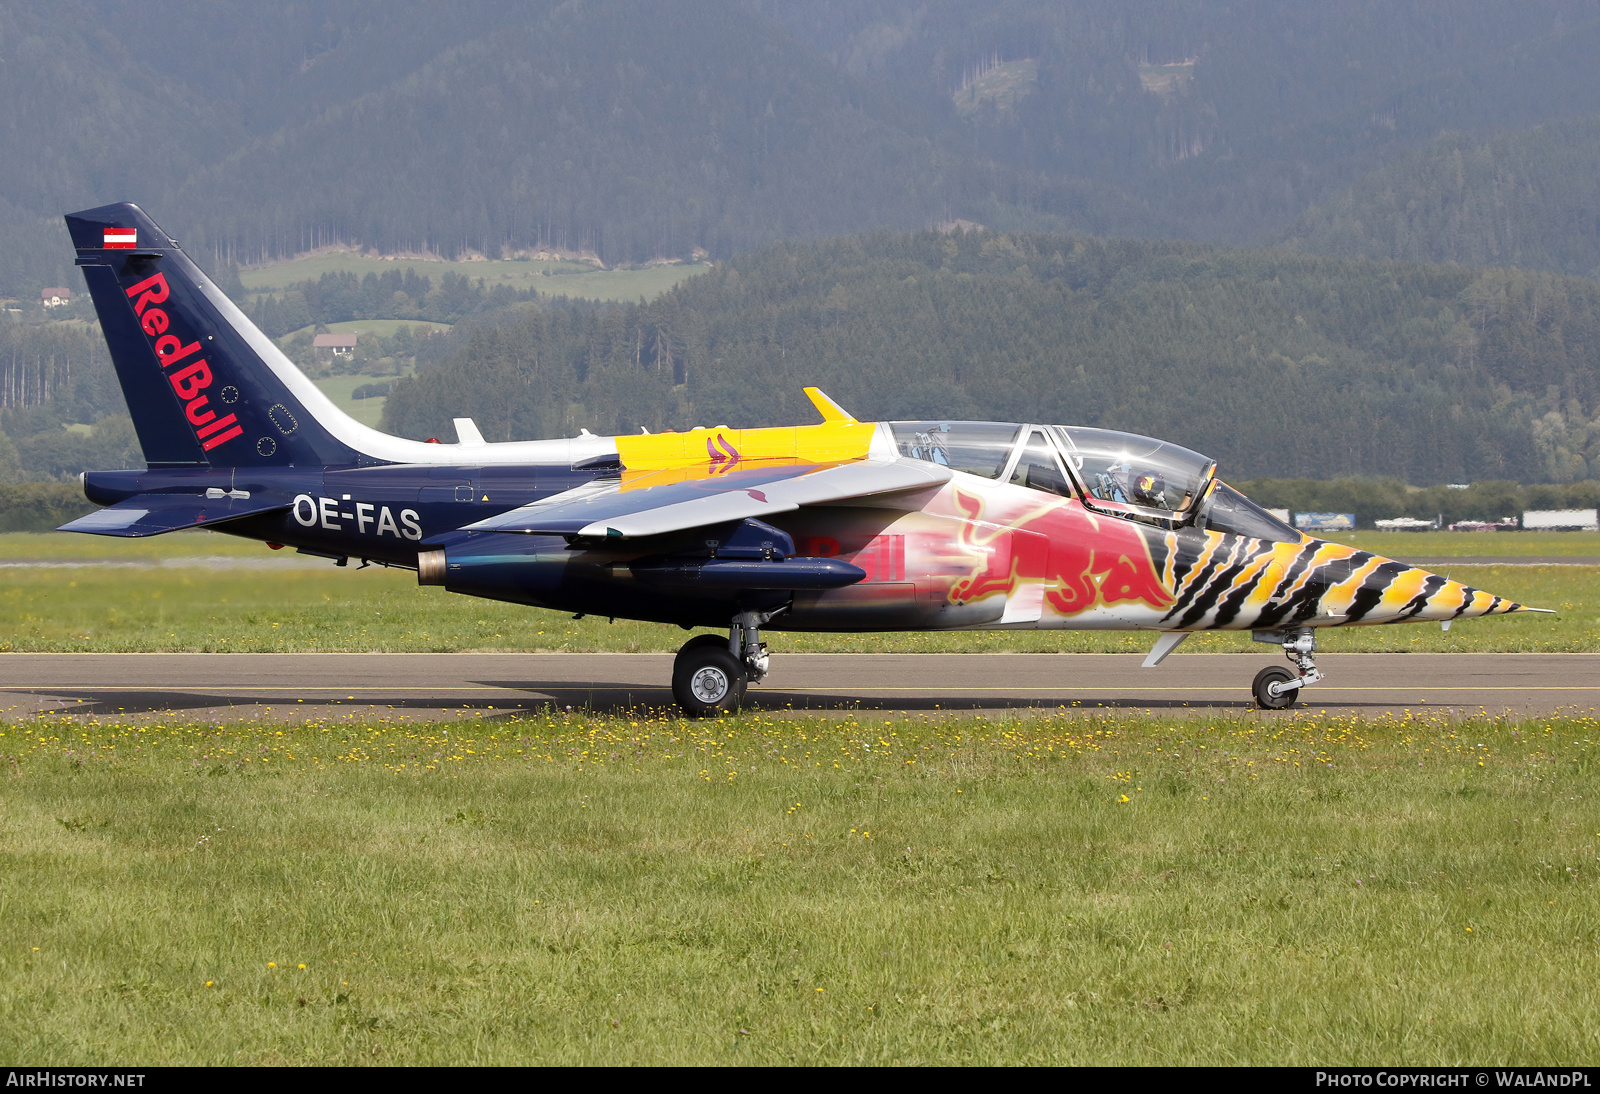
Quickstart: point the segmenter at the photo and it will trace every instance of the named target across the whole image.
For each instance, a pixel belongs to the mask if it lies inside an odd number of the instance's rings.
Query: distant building
[[[1497,521],[1468,520],[1456,522],[1448,525],[1448,530],[1455,532],[1493,532],[1515,530],[1519,527],[1517,517],[1507,517]]]
[[[330,350],[334,356],[341,356],[353,354],[358,342],[358,334],[320,334],[314,336],[313,348],[317,350]]]
[[[1294,526],[1301,531],[1348,531],[1355,529],[1355,515],[1347,513],[1322,513],[1296,512]]]
[[[1543,511],[1531,510],[1524,513],[1522,523],[1523,530],[1576,531],[1600,531],[1600,512],[1593,508],[1584,509],[1551,510]]]
[[[70,304],[72,295],[71,290],[65,287],[52,287],[43,289],[41,293],[42,305],[47,308],[62,306]]]

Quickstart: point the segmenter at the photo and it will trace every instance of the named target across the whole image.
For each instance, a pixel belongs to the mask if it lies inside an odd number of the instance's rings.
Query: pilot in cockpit
[[[1097,474],[1090,491],[1100,500],[1128,503],[1160,509],[1170,508],[1166,496],[1166,482],[1160,471],[1146,470],[1137,472],[1125,456],[1107,466],[1105,471]]]
[[[1148,472],[1137,475],[1134,479],[1131,499],[1134,503],[1157,508],[1167,508],[1165,479],[1158,473]]]

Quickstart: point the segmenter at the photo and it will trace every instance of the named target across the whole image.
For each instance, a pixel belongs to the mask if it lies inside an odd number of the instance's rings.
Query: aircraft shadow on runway
[[[39,696],[62,701],[38,712],[51,715],[91,715],[142,714],[259,706],[287,713],[322,707],[381,708],[385,710],[437,712],[456,710],[472,710],[495,715],[519,712],[532,713],[554,706],[556,701],[550,698],[528,699],[500,696],[492,700],[468,700],[435,696],[387,696],[352,700],[342,695],[337,698],[288,694],[259,695],[244,691],[199,693],[176,690],[125,691],[108,692],[93,688],[9,688],[6,694]]]
[[[473,681],[479,685],[523,694],[480,697],[378,693],[352,700],[345,695],[329,696],[280,692],[262,695],[244,687],[235,692],[200,692],[156,688],[138,691],[59,687],[11,688],[7,693],[53,699],[39,714],[105,716],[179,712],[236,707],[261,707],[283,714],[319,707],[379,708],[400,713],[434,713],[468,710],[495,717],[570,711],[677,715],[668,687],[624,684],[608,681]],[[747,700],[748,709],[821,713],[854,710],[933,711],[976,711],[1001,709],[1072,710],[1243,710],[1253,706],[1247,698],[1200,701],[1171,698],[1083,695],[1069,698],[995,694],[971,696],[928,693],[887,698],[844,694],[752,689]],[[1384,703],[1340,702],[1339,707],[1388,706]]]
[[[875,696],[853,697],[844,692],[822,693],[753,688],[747,694],[747,707],[765,711],[834,712],[844,710],[949,711],[975,711],[999,709],[1152,709],[1245,708],[1251,706],[1248,696],[1235,700],[1199,702],[1170,698],[1141,700],[1117,696],[1082,696],[1070,698],[991,694],[981,696],[941,695],[933,692],[889,698]],[[535,683],[503,681],[480,681],[484,685],[550,696],[558,705],[609,713],[637,709],[641,706],[672,708],[669,687],[627,686],[604,681],[585,682]]]

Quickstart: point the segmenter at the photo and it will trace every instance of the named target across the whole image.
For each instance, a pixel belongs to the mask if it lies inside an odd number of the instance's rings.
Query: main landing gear
[[[1252,684],[1253,697],[1260,708],[1271,710],[1287,709],[1295,704],[1304,686],[1319,682],[1325,678],[1314,662],[1315,638],[1313,629],[1306,628],[1291,632],[1255,632],[1253,636],[1257,641],[1277,642],[1281,644],[1286,656],[1295,665],[1296,673],[1277,665],[1262,669],[1256,676]]]
[[[768,672],[769,658],[765,644],[761,642],[759,628],[784,609],[771,611],[743,611],[734,617],[727,640],[715,635],[699,635],[682,646],[676,656],[673,674],[673,695],[679,706],[691,717],[701,717],[738,709],[744,701],[747,685],[764,679]]]

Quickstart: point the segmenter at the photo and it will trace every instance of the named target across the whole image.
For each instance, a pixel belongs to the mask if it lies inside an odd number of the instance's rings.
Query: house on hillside
[[[313,349],[320,351],[330,351],[335,356],[344,356],[353,354],[358,342],[358,334],[317,334],[313,340]]]
[[[51,287],[41,290],[41,300],[43,307],[49,308],[67,305],[71,303],[72,294],[70,289],[65,287]]]

